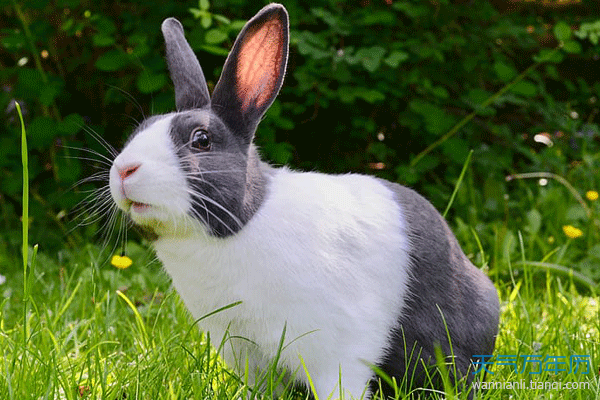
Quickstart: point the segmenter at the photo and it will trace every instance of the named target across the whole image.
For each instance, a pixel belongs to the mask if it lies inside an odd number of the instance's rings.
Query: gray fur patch
[[[446,356],[453,354],[458,375],[453,377],[456,381],[463,379],[469,384],[473,379],[471,360],[474,354],[492,354],[499,322],[499,303],[496,289],[490,280],[467,259],[444,219],[427,200],[412,190],[394,183],[383,181],[394,193],[407,219],[409,242],[411,246],[411,280],[409,286],[410,295],[406,300],[405,307],[390,341],[387,355],[379,365],[388,375],[397,377],[398,382],[413,382],[412,387],[427,386],[428,380],[423,364],[434,366],[436,362],[435,346],[440,346]],[[449,372],[454,375],[451,367]],[[448,335],[452,346],[451,350]]]
[[[207,108],[179,113],[172,119],[170,135],[174,143],[181,166],[187,177],[188,185],[192,193],[192,215],[204,223],[210,233],[219,237],[225,237],[237,233],[249,221],[263,201],[267,188],[269,166],[261,162],[254,146],[243,142],[238,136],[231,134],[226,126]],[[211,150],[203,152],[190,147],[192,133],[197,129],[206,130],[211,142]]]
[[[185,39],[184,35],[183,28],[180,22],[173,18],[168,18],[162,24],[161,28],[165,40],[167,61],[172,80],[175,86],[176,104],[178,111],[181,111],[204,107],[210,103],[210,96],[203,72],[199,63],[193,51]]]

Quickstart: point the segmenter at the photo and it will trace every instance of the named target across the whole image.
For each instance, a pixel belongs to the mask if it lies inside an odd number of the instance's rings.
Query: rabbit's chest
[[[276,343],[284,325],[294,338],[312,331],[347,329],[370,322],[385,321],[386,328],[396,320],[402,307],[408,284],[408,249],[404,218],[399,207],[387,189],[369,177],[345,175],[339,177],[317,174],[297,174],[283,169],[273,178],[267,198],[257,213],[239,233],[227,238],[196,237],[160,239],[155,245],[158,256],[171,276],[175,287],[195,318],[199,318],[229,304],[240,301],[240,305],[211,317],[225,326],[233,321],[242,335],[254,340],[263,338]]]

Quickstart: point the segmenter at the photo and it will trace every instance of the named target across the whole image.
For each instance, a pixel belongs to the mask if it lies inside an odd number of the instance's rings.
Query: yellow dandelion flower
[[[114,255],[111,260],[111,264],[115,267],[121,269],[125,269],[131,266],[132,265],[132,261],[128,256],[122,255],[124,256],[118,255]]]
[[[599,196],[599,193],[596,191],[591,190],[586,192],[586,198],[591,201],[595,201],[598,200]]]
[[[582,230],[570,225],[566,225],[564,226],[563,227],[563,231],[567,237],[573,239],[581,237],[583,234]]]

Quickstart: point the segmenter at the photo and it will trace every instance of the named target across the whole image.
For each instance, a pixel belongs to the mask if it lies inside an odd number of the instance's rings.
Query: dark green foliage
[[[581,195],[600,186],[598,174],[600,141],[598,126],[600,8],[596,1],[566,2],[469,0],[352,0],[284,1],[291,18],[291,51],[287,77],[279,97],[258,130],[256,140],[266,160],[309,170],[370,173],[414,187],[444,210],[469,150],[474,150],[470,169],[448,217],[469,253],[479,252],[470,227],[490,246],[518,246],[517,231],[534,231],[538,239],[525,247],[533,261],[568,241],[560,228],[568,223],[584,230],[584,238],[573,243],[561,261],[599,278],[598,221],[598,202],[587,204],[594,213],[586,214],[564,186],[553,180],[541,188],[533,181],[505,180],[506,175],[523,172],[551,172],[566,178]],[[0,108],[5,115],[0,134],[0,257],[18,249],[18,216],[21,211],[19,126],[12,100],[17,99],[23,105],[30,141],[32,242],[49,249],[77,245],[99,226],[69,231],[75,224],[70,213],[91,184],[72,185],[103,167],[101,160],[88,162],[89,154],[72,148],[86,148],[108,155],[108,151],[87,131],[95,132],[118,149],[136,124],[150,114],[174,110],[172,87],[164,60],[164,47],[159,27],[164,17],[175,16],[185,24],[188,39],[198,56],[212,90],[228,51],[242,24],[264,4],[245,0],[205,0],[184,2],[32,0],[18,2],[2,0],[0,38]],[[533,139],[544,132],[552,147]]]

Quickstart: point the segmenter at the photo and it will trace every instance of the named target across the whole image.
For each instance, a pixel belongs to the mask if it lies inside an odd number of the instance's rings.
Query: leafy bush
[[[285,87],[258,130],[257,139],[264,157],[272,163],[336,173],[352,171],[373,174],[415,187],[442,210],[446,205],[469,150],[475,150],[466,179],[448,216],[466,249],[474,255],[479,252],[471,227],[486,246],[506,246],[509,258],[518,242],[518,231],[536,232],[537,239],[524,245],[531,260],[541,260],[547,253],[569,246],[569,252],[558,250],[552,263],[573,266],[599,279],[598,202],[584,199],[584,208],[564,185],[552,178],[543,187],[530,180],[516,179],[506,182],[505,176],[528,172],[549,172],[565,178],[582,198],[587,191],[599,189],[599,131],[596,121],[600,84],[597,79],[599,25],[596,1],[529,2],[480,0],[476,3],[462,0],[311,1],[283,1],[291,16],[291,53]],[[0,207],[3,226],[0,243],[0,264],[18,249],[18,217],[20,210],[19,126],[12,102],[17,98],[24,106],[32,150],[30,168],[32,183],[32,241],[51,249],[82,244],[100,227],[95,224],[74,231],[71,211],[92,183],[71,186],[104,167],[100,156],[93,157],[77,148],[108,155],[96,135],[118,148],[138,121],[151,114],[174,110],[173,94],[164,59],[160,23],[167,16],[176,16],[184,23],[189,41],[199,57],[211,87],[216,83],[224,58],[243,22],[262,6],[246,0],[205,0],[186,2],[96,2],[65,0],[6,1],[2,3],[0,102],[6,121],[0,129]],[[569,239],[562,231],[563,225],[574,225],[583,230],[583,238]]]

